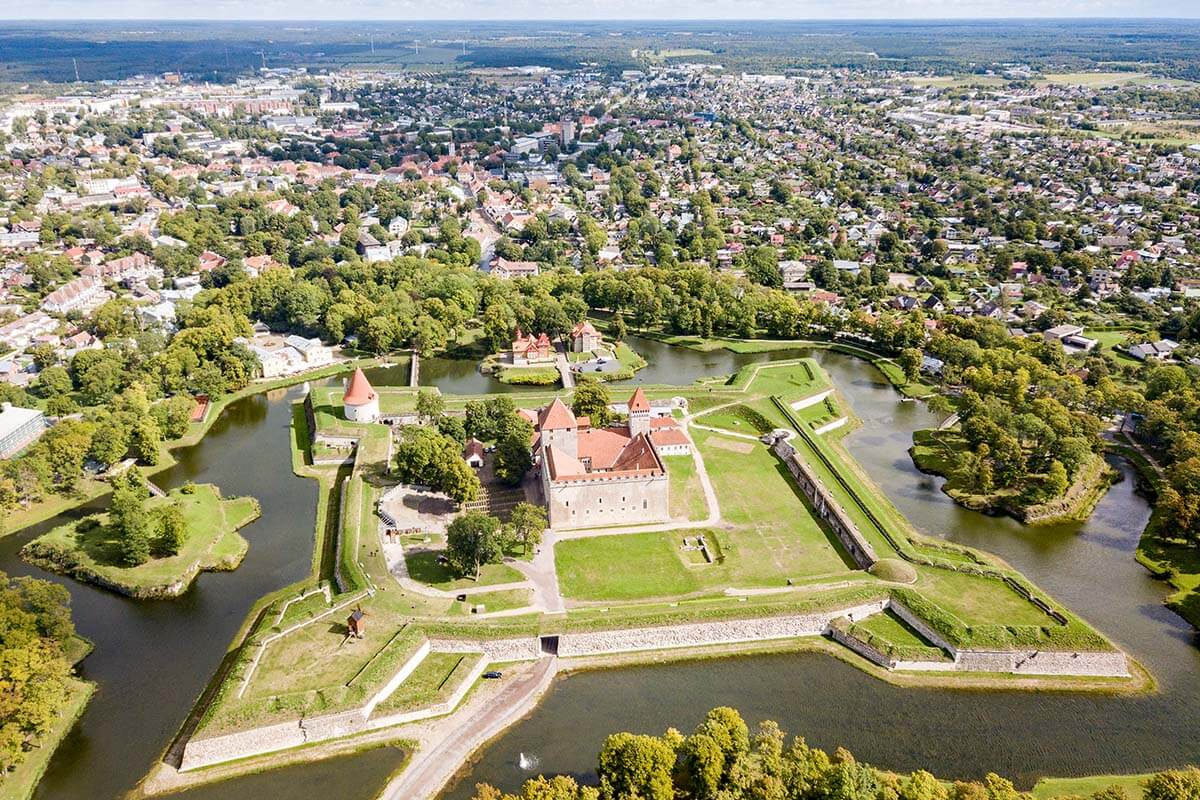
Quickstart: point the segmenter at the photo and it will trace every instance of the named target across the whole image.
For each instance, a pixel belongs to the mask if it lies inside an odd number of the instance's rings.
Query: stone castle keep
[[[536,414],[533,449],[551,527],[561,529],[620,524],[644,524],[666,521],[669,517],[669,478],[658,449],[686,436],[672,418],[652,419],[651,407],[640,387],[628,402],[628,424],[594,428],[587,417],[576,417],[567,405],[557,398]]]

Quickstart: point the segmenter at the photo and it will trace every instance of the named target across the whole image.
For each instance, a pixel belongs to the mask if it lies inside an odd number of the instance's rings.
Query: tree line
[[[473,800],[1031,800],[1032,794],[1018,791],[1011,782],[991,772],[981,781],[943,781],[923,769],[904,776],[857,761],[850,752],[840,747],[832,755],[809,745],[799,735],[789,740],[776,721],[765,720],[753,732],[735,709],[714,707],[688,736],[671,727],[661,737],[623,732],[610,735],[604,741],[597,759],[598,786],[582,786],[571,776],[538,777],[526,782],[516,794],[505,793],[487,784],[478,785]],[[1157,773],[1145,780],[1143,800],[1197,800],[1200,796],[1200,770],[1194,767]],[[1131,800],[1120,786],[1110,786],[1091,795],[1091,800]]]

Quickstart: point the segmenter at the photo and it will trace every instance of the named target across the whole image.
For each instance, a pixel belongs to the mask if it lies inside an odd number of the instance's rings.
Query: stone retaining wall
[[[487,639],[469,640],[447,639],[430,639],[432,650],[439,652],[462,653],[483,653],[486,660],[494,662],[534,660],[541,656],[539,640],[535,636],[517,639]]]
[[[575,657],[640,651],[716,645],[823,635],[833,619],[843,616],[861,618],[882,611],[887,601],[883,600],[850,608],[817,612],[812,614],[688,624],[619,630],[564,634],[559,636],[557,654],[561,657]]]
[[[892,599],[888,606],[888,608],[933,645],[946,651],[953,655],[956,651],[953,645],[923,620],[899,601]]]
[[[1043,651],[1027,649],[1008,651],[960,650],[957,654],[955,668],[961,671],[979,671],[1006,672],[1022,675],[1045,675],[1107,677],[1126,677],[1130,675],[1127,656],[1122,652],[1058,651]]]
[[[303,745],[307,739],[298,719],[288,722],[256,728],[251,730],[200,739],[191,739],[184,748],[180,769],[184,771],[219,763]]]
[[[832,394],[832,389],[828,389],[793,402],[790,405],[793,410],[800,410],[817,404],[823,401]]]
[[[896,662],[887,655],[849,633],[837,627],[831,627],[827,630],[831,638],[872,662],[888,669],[894,669]]]
[[[384,686],[369,699],[363,710],[363,715],[368,716],[372,713],[376,705],[394,692],[415,670],[431,651],[430,643],[427,639],[387,682]]]
[[[785,463],[801,489],[819,515],[832,529],[856,563],[862,569],[869,569],[878,559],[873,547],[862,535],[855,524],[804,460],[798,456],[794,447],[789,441],[778,441],[773,450]]]
[[[843,416],[813,430],[815,435],[821,435],[845,426],[850,421],[848,417]]]

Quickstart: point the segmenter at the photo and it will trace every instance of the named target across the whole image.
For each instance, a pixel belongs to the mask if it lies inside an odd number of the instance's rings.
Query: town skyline
[[[776,3],[765,0],[668,0],[648,5],[629,0],[601,3],[590,0],[568,0],[550,7],[527,0],[505,3],[494,0],[452,0],[433,9],[414,0],[352,0],[332,6],[312,0],[267,0],[255,3],[233,0],[168,2],[164,0],[120,0],[99,4],[91,0],[50,0],[33,9],[20,5],[0,11],[2,21],[97,21],[120,20],[143,21],[257,21],[466,22],[525,21],[686,22],[783,20],[790,21],[1018,20],[1025,19],[1198,19],[1200,8],[1183,0],[1071,0],[1051,5],[1030,0],[971,0],[949,3],[938,0],[854,0],[834,6],[809,0]]]

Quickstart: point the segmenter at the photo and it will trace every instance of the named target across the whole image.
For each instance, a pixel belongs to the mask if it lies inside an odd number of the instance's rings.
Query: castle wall
[[[567,482],[544,481],[550,526],[556,529],[584,528],[620,524],[648,524],[669,520],[669,479],[666,474],[642,477],[605,477],[605,473],[595,473],[595,477]]]

